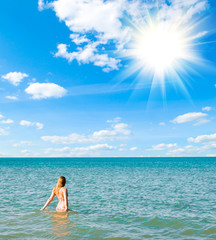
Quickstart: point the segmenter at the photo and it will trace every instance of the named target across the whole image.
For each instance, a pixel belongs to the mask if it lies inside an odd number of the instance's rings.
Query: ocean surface
[[[216,239],[216,158],[34,158],[18,158],[8,159],[0,158],[0,239],[86,239],[90,240],[103,239],[117,240],[138,239]],[[39,210],[44,204],[50,195],[60,175],[66,176],[67,182],[65,186],[68,190],[69,206],[73,211],[68,213],[56,213],[57,198],[56,197],[44,212]]]

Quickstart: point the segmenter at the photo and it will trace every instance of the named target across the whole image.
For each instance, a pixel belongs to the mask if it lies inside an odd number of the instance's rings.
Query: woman
[[[45,204],[40,210],[44,210],[52,201],[55,196],[56,195],[59,201],[57,205],[56,210],[58,212],[65,212],[69,211],[68,206],[68,196],[67,189],[64,187],[66,183],[66,178],[64,176],[60,176],[62,177],[59,177],[57,184],[52,191],[52,193],[51,195]]]

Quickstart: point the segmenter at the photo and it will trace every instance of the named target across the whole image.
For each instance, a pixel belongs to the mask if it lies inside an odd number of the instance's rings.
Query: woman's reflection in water
[[[65,237],[69,237],[72,233],[72,228],[74,225],[74,223],[72,223],[68,216],[69,216],[70,212],[52,212],[54,213],[49,212],[50,217],[51,215],[51,220],[53,233],[55,236],[64,239]],[[47,210],[46,212],[48,212]]]

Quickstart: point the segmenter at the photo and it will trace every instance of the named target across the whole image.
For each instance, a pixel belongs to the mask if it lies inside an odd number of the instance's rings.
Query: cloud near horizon
[[[189,143],[193,143],[195,145],[187,145],[183,147],[180,147],[172,149],[168,149],[168,152],[165,154],[168,156],[191,156],[203,154],[205,157],[205,155],[208,156],[215,153],[207,153],[207,152],[212,151],[214,152],[216,149],[216,133],[212,134],[206,135],[201,135],[193,138],[193,137],[186,138]],[[159,143],[158,147],[160,145]]]
[[[177,146],[177,144],[176,143],[172,143],[168,144],[160,143],[162,144],[153,145],[152,148],[146,150],[151,151],[158,151],[165,150],[173,148],[176,148]]]
[[[118,123],[111,126],[111,129],[102,130],[93,132],[93,134],[89,135],[82,135],[75,133],[73,133],[67,136],[43,136],[40,138],[44,141],[48,141],[53,143],[64,144],[70,144],[91,143],[105,141],[111,141],[116,140],[127,139],[130,134],[131,134],[131,130],[129,128],[128,124],[124,123]]]
[[[49,148],[44,151],[44,153],[49,155],[52,154],[55,156],[56,154],[59,156],[82,156],[97,155],[101,152],[99,151],[111,151],[116,149],[118,147],[107,144],[95,144],[97,145],[92,145],[85,147],[78,147],[72,148],[68,147],[58,148]]]
[[[174,149],[169,149],[167,153],[165,154],[168,156],[193,156],[196,152],[196,154],[200,154],[200,153],[204,152],[204,150],[206,149],[202,148],[196,146],[190,145],[188,145],[186,146]]]
[[[198,136],[195,138],[192,137],[188,138],[188,142],[201,143],[205,144],[206,143],[213,142],[211,143],[216,143],[216,133],[208,135],[202,135]]]

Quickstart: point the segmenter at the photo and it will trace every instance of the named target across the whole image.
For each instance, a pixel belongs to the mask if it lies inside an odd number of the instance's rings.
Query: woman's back
[[[61,211],[61,212],[65,211],[69,211],[68,206],[68,196],[67,189],[64,187],[66,182],[66,178],[64,176],[60,176],[62,177],[59,177],[57,184],[54,188],[50,197],[45,204],[41,209],[42,210],[44,210],[52,201],[56,195],[59,201],[57,205],[56,211]]]
[[[65,210],[67,207],[67,189],[64,187],[62,187],[56,194],[57,197],[59,201],[56,208],[56,211],[65,211]]]

